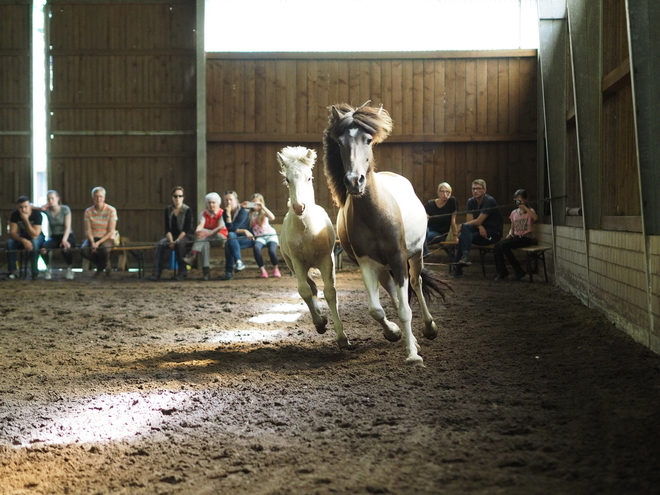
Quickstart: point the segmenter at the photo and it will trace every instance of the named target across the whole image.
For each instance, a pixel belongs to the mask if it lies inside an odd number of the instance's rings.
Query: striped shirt
[[[97,212],[94,206],[90,207],[85,210],[84,216],[85,222],[89,221],[93,238],[100,238],[107,234],[110,221],[117,221],[118,219],[117,213],[115,208],[107,204],[106,203],[100,212]]]

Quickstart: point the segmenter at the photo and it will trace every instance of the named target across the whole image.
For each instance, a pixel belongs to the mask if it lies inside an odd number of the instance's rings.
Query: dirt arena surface
[[[615,329],[604,317],[548,283],[498,282],[482,278],[479,267],[470,267],[466,277],[452,281],[454,291],[445,303],[430,304],[441,332],[435,341],[423,340],[417,304],[414,325],[426,367],[406,367],[403,342],[388,343],[369,314],[359,272],[351,265],[338,273],[340,311],[354,350],[342,351],[335,346],[332,327],[323,335],[316,334],[293,277],[259,280],[256,268],[239,273],[235,280],[203,282],[197,270],[186,283],[140,281],[135,273],[118,273],[103,281],[79,274],[71,283],[59,272],[53,281],[0,281],[0,494],[652,494],[660,491],[660,358]],[[393,316],[389,301],[384,301],[387,314]]]

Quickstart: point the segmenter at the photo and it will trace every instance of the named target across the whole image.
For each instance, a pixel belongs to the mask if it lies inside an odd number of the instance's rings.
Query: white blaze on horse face
[[[291,207],[296,215],[303,216],[307,205],[315,204],[314,191],[312,181],[312,170],[310,166],[309,170],[304,170],[305,165],[301,165],[301,168],[295,171],[287,171],[287,177]]]
[[[372,157],[372,136],[357,126],[347,130],[338,140],[345,173],[344,181],[349,193],[355,195],[360,195],[364,193],[364,189],[366,185],[366,176],[369,169]]]

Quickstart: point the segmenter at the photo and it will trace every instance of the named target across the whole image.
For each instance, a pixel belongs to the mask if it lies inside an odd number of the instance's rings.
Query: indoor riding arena
[[[660,101],[656,86],[660,49],[648,29],[660,21],[660,8],[653,0],[500,0],[498,9],[532,9],[536,45],[389,49],[387,26],[340,3],[317,12],[304,28],[278,25],[306,37],[350,37],[352,47],[309,51],[302,37],[297,50],[274,51],[275,36],[260,50],[215,49],[208,32],[268,17],[273,11],[253,9],[247,22],[224,0],[47,0],[0,0],[0,494],[265,494],[577,494],[660,494],[660,197],[660,144],[655,142]],[[458,206],[457,226],[474,219],[466,206],[476,179],[484,180],[502,215],[507,236],[516,190],[525,189],[536,213],[530,250],[513,250],[526,274],[498,279],[493,245],[471,247],[469,263],[457,270],[456,242],[430,243],[423,280],[439,280],[442,290],[425,298],[438,335],[427,332],[420,298],[411,295],[412,331],[421,362],[407,360],[406,336],[397,341],[379,323],[369,301],[367,266],[340,230],[343,209],[327,175],[326,132],[335,108],[381,107],[392,117],[393,131],[381,142],[370,144],[378,171],[405,176],[421,204],[438,197],[438,184],[449,183]],[[262,193],[279,235],[279,278],[264,249],[265,278],[251,248],[241,249],[245,270],[226,265],[230,249],[212,243],[208,271],[199,254],[186,272],[167,248],[159,280],[153,280],[156,247],[164,234],[163,214],[178,186],[197,226],[209,192],[234,191],[242,203]],[[296,215],[277,155],[287,146],[307,147],[318,155],[313,170],[314,202],[324,208],[338,232],[334,247],[338,314],[350,345],[338,345],[324,280],[316,269],[309,272],[326,326],[315,325],[300,284],[282,255],[284,216]],[[59,246],[38,259],[24,249],[13,250],[16,231],[25,228],[16,199],[27,195],[38,214],[50,189],[68,206],[74,238],[72,269]],[[107,266],[99,271],[82,255],[86,232],[85,211],[97,203],[91,191],[100,185],[118,217]],[[378,289],[386,319],[405,330],[405,313],[386,288]],[[410,0],[417,18],[435,17],[434,2]],[[474,1],[468,10],[473,26],[492,2]],[[436,3],[451,13],[465,3],[443,0]],[[396,230],[386,225],[379,246]],[[42,108],[45,122],[39,125],[33,109]],[[9,253],[16,253],[16,272],[9,263]],[[34,144],[44,140],[42,161]],[[411,267],[422,254],[409,252]]]

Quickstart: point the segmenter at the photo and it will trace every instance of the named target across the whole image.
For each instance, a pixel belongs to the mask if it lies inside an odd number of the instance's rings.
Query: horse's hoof
[[[405,361],[407,365],[425,367],[422,357],[418,356],[410,356]]]
[[[423,336],[428,339],[431,340],[435,339],[437,337],[438,333],[437,327],[434,321],[433,320],[425,324],[425,327],[423,331]]]
[[[326,317],[322,317],[322,321],[318,324],[315,324],[315,326],[317,333],[322,334],[326,333],[326,328],[328,321]]]
[[[353,344],[346,338],[341,339],[337,340],[338,347],[341,349],[353,349],[355,348]]]
[[[390,323],[387,328],[383,329],[383,334],[386,339],[391,342],[396,342],[400,340],[402,336],[401,330],[399,328],[396,324]]]

